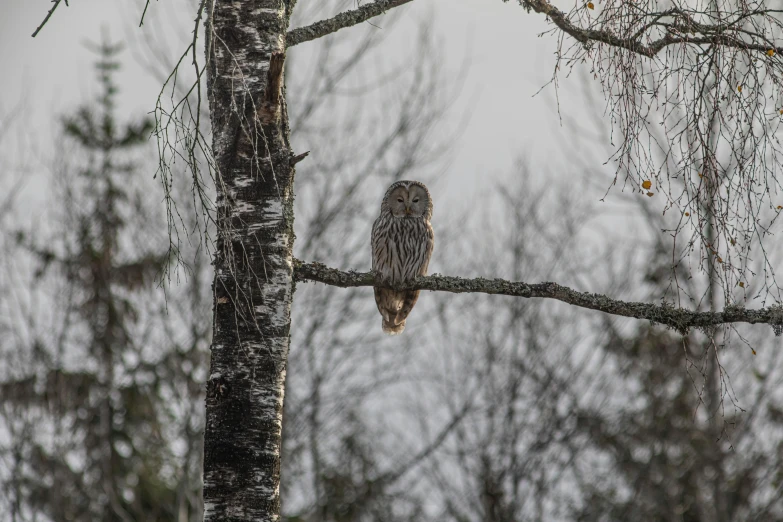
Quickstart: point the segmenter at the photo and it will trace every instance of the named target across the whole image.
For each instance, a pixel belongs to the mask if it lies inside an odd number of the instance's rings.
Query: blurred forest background
[[[383,337],[371,290],[297,285],[284,413],[283,508],[287,522],[409,521],[634,520],[716,521],[783,520],[783,367],[779,340],[769,328],[741,327],[681,335],[655,325],[610,317],[558,303],[479,295],[424,293],[402,337]],[[208,373],[212,302],[209,230],[186,175],[174,163],[170,189],[178,196],[179,231],[168,229],[157,170],[153,119],[165,113],[124,113],[117,109],[126,89],[115,80],[123,64],[135,59],[162,84],[174,65],[160,41],[111,35],[84,47],[95,60],[95,99],[50,117],[56,138],[51,153],[22,169],[6,156],[0,164],[0,338],[0,521],[198,521],[203,517],[200,496],[205,381]],[[444,66],[444,49],[436,23],[397,12],[383,20],[384,31],[369,26],[327,37],[289,55],[286,84],[295,151],[313,151],[297,168],[295,256],[345,269],[369,269],[369,232],[386,186],[396,179],[421,179],[433,191],[437,241],[431,271],[468,277],[487,276],[535,282],[550,281],[627,300],[653,301],[700,295],[688,305],[709,311],[719,287],[714,274],[683,263],[672,269],[671,224],[654,199],[616,190],[598,205],[612,178],[600,167],[605,158],[571,146],[563,155],[572,165],[570,179],[532,165],[521,148],[517,166],[451,206],[444,196],[452,172],[463,168],[451,158],[473,116],[461,102],[470,59],[454,70]],[[587,121],[562,116],[564,125],[597,142],[607,139],[600,98],[586,98]],[[31,208],[22,189],[31,167],[43,173],[46,205]],[[294,26],[344,8],[347,2],[302,2]],[[2,105],[0,140],[12,140],[26,114]],[[417,50],[395,59],[380,44],[395,37],[410,40]],[[780,247],[768,247],[767,260],[780,267]],[[183,80],[162,98],[188,94]],[[209,133],[207,107],[201,107],[204,133]],[[550,91],[538,103],[556,103]]]

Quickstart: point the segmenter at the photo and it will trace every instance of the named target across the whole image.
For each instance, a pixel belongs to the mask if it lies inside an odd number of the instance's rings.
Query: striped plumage
[[[432,202],[426,186],[416,181],[398,181],[389,187],[382,202],[380,214],[373,225],[371,241],[373,270],[384,280],[397,284],[413,279],[417,276],[426,274],[434,243],[434,236],[430,221],[432,214]],[[419,297],[419,290],[398,292],[392,289],[374,288],[377,307],[382,316],[382,328],[385,333],[392,335],[400,334],[404,329],[406,319]]]

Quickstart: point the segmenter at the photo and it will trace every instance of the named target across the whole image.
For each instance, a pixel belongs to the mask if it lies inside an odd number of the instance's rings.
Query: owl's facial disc
[[[393,216],[398,218],[413,217],[422,217],[426,214],[429,203],[429,199],[426,190],[416,184],[409,187],[401,186],[395,189],[389,196],[387,203],[390,210]]]
[[[394,190],[390,195],[388,204],[393,216],[399,218],[408,216],[408,209],[409,203],[408,198],[409,196],[407,187],[401,186]]]
[[[422,187],[416,185],[412,185],[408,193],[408,198],[407,202],[408,214],[415,217],[423,217],[427,212],[429,201],[427,193]]]

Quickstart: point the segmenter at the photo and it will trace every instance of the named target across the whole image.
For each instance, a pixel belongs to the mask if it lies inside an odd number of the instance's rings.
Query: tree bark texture
[[[289,345],[290,313],[293,288],[293,170],[283,80],[285,37],[294,0],[213,0],[207,22],[207,85],[212,128],[217,191],[216,198],[217,241],[214,262],[213,343],[211,347],[211,366],[207,386],[204,461],[204,519],[208,521],[278,521],[280,509],[279,483],[281,436],[284,386]]]

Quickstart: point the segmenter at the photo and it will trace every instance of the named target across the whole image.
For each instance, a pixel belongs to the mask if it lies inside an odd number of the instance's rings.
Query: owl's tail
[[[389,335],[397,335],[401,334],[404,330],[405,326],[405,322],[404,320],[398,324],[394,324],[383,319],[382,322],[382,328],[383,332]]]

